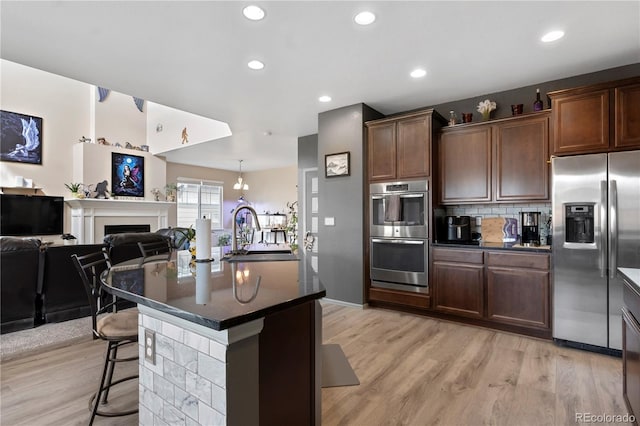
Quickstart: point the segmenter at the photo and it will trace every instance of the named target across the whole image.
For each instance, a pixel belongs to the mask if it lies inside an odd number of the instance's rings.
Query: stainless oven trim
[[[411,240],[399,239],[392,239],[370,238],[370,274],[371,282],[373,287],[379,287],[397,289],[408,291],[428,292],[429,272],[429,239],[415,239]],[[413,245],[424,245],[424,272],[415,272],[377,268],[373,264],[373,244],[378,243],[406,244]]]
[[[428,180],[418,180],[416,181],[409,181],[387,182],[370,184],[369,228],[371,237],[402,238],[412,238],[417,239],[428,238],[429,234],[429,222],[430,200],[428,196]],[[423,219],[424,225],[420,226],[408,225],[404,225],[403,222],[386,222],[382,225],[374,225],[372,222],[374,205],[373,200],[382,200],[384,210],[385,196],[393,194],[398,195],[402,198],[423,198],[424,202]],[[408,189],[400,191],[386,191],[388,185],[404,185],[405,183]]]

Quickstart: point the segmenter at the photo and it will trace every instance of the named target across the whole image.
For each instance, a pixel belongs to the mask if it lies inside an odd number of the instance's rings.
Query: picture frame
[[[325,177],[327,178],[345,176],[350,176],[350,152],[346,151],[348,152],[343,152],[325,155]]]
[[[13,162],[42,165],[42,118],[25,114],[2,110],[0,110],[0,161]]]
[[[112,195],[120,197],[129,197],[144,198],[145,194],[144,189],[144,157],[122,153],[112,152]]]

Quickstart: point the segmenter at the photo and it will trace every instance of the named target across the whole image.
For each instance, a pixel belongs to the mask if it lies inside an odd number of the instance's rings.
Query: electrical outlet
[[[155,332],[148,329],[145,329],[144,337],[144,341],[145,359],[155,366]]]

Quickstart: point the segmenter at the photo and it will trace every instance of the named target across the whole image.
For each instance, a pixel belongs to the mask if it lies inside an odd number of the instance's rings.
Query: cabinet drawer
[[[432,255],[433,261],[452,262],[466,263],[479,264],[483,264],[483,250],[468,250],[433,248],[432,251]]]
[[[640,319],[640,295],[634,286],[628,283],[626,279],[623,279],[624,286],[623,287],[623,297],[624,305],[628,311],[636,320]]]
[[[530,268],[536,269],[549,270],[550,266],[550,256],[546,254],[518,253],[499,252],[486,252],[487,260],[487,266],[500,266],[507,267]]]

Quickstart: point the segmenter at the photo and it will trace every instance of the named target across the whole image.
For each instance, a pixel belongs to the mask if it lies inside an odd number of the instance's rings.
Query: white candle
[[[211,258],[211,219],[196,219],[196,260],[207,260]]]

